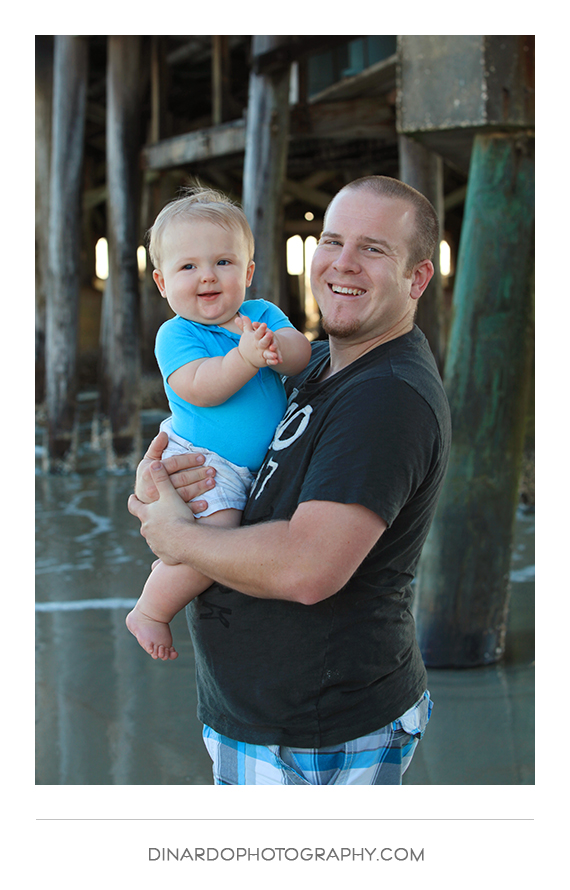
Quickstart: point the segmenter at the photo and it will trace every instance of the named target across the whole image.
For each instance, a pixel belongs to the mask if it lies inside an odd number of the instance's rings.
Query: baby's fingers
[[[255,335],[258,341],[262,341],[268,334],[272,334],[272,332],[268,331],[266,323],[258,323],[254,330]]]
[[[269,347],[263,351],[263,357],[267,364],[271,365],[275,365],[280,363],[283,361],[281,353],[279,349],[275,343],[272,343]]]
[[[242,330],[242,332],[248,331],[252,331],[253,329],[251,321],[247,316],[241,314],[236,316],[235,321],[236,325]]]

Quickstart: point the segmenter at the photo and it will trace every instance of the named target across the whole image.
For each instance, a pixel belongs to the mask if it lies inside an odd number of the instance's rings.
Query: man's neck
[[[334,375],[377,347],[410,332],[413,328],[414,324],[413,320],[400,329],[386,332],[368,340],[356,343],[348,340],[329,338],[330,363],[319,379],[323,380]]]

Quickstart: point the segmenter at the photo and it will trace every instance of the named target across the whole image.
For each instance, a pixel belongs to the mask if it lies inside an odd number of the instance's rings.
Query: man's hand
[[[150,503],[143,503],[135,494],[131,495],[128,501],[129,512],[141,521],[141,533],[154,553],[166,564],[175,564],[179,561],[173,551],[178,532],[196,524],[195,518],[176,490],[164,465],[149,459],[148,473],[157,493],[157,499]]]
[[[187,503],[195,497],[202,495],[214,487],[215,470],[210,467],[203,467],[204,458],[201,454],[188,453],[167,458],[163,463],[164,468],[170,477],[170,482],[182,500]],[[168,443],[168,435],[164,432],[160,432],[150,444],[148,449],[136,472],[135,493],[138,500],[147,504],[157,500],[159,495],[150,470],[151,463],[161,460],[162,454]],[[206,509],[207,501],[198,501],[189,505],[195,514]]]

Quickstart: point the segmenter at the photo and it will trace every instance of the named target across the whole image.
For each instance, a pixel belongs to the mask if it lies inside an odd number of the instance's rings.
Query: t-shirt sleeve
[[[157,334],[155,346],[155,354],[159,368],[165,381],[173,373],[184,365],[195,360],[205,357],[208,353],[203,344],[190,327],[180,323],[181,319],[176,317],[163,324]]]
[[[302,486],[300,501],[321,500],[343,503],[357,503],[370,509],[391,525],[405,504],[427,477],[438,445],[437,423],[430,407],[412,387],[400,380],[383,381],[381,387],[376,379],[358,385],[339,397],[322,430]]]
[[[280,308],[274,304],[268,301],[259,299],[254,301],[249,301],[243,304],[243,313],[253,320],[266,323],[269,329],[275,331],[281,328],[294,326]]]

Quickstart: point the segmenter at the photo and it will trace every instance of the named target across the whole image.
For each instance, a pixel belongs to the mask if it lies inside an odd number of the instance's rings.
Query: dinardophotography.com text
[[[425,861],[424,849],[416,851],[408,847],[359,848],[347,847],[330,848],[314,847],[267,847],[263,848],[229,847],[219,848],[213,847],[181,848],[149,847],[148,852],[149,861],[175,861],[198,862],[228,861],[241,862],[264,861],[321,861],[325,862],[360,861],[380,861],[421,862]]]

